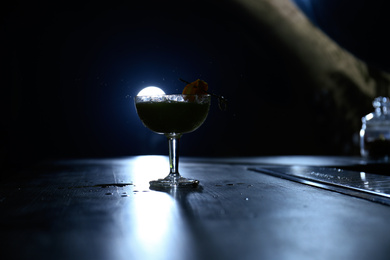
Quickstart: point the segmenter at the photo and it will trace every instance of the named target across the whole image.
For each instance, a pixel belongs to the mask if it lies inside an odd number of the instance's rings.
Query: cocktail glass
[[[170,172],[166,178],[150,181],[150,186],[156,188],[179,187],[195,187],[199,184],[198,180],[183,178],[179,172],[179,142],[182,135],[194,131],[201,126],[207,117],[210,105],[211,95],[191,95],[176,94],[172,95],[148,95],[135,97],[135,106],[139,117],[144,125],[155,133],[162,134],[167,137],[169,145],[169,160]]]

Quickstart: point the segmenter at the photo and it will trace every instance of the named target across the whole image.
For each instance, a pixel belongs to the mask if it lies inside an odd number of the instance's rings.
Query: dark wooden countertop
[[[283,165],[297,164],[299,160],[311,165],[323,164],[334,165],[328,157],[281,157],[253,158],[229,158],[221,159],[183,158],[180,167],[182,176],[200,179],[200,187],[193,190],[174,190],[165,192],[150,190],[147,181],[166,176],[168,169],[167,157],[159,156],[141,156],[115,159],[99,159],[65,160],[42,164],[16,172],[7,172],[0,184],[0,226],[1,254],[10,259],[172,259],[361,259],[388,259],[390,255],[390,206],[273,176],[247,169],[254,165],[275,164]],[[357,158],[336,160],[341,165],[356,165]]]

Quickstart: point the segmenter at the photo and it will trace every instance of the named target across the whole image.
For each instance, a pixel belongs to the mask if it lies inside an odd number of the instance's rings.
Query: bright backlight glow
[[[166,93],[163,90],[157,87],[153,86],[149,86],[141,90],[137,95],[138,96],[150,96],[159,95],[163,95]]]

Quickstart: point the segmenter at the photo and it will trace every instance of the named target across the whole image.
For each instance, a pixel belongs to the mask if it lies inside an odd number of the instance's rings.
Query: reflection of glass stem
[[[366,173],[364,172],[360,172],[360,176],[362,181],[363,181],[363,184],[366,189],[370,189],[369,184],[369,183],[366,177]]]

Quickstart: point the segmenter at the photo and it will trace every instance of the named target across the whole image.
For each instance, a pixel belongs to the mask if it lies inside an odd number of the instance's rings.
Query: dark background
[[[145,129],[139,120],[134,109],[133,98],[142,88],[153,85],[161,87],[167,93],[180,93],[185,85],[178,78],[192,81],[200,78],[209,83],[210,91],[226,97],[230,102],[227,112],[220,111],[214,99],[208,119],[200,129],[183,137],[181,144],[181,154],[197,156],[234,156],[292,154],[347,154],[356,153],[356,148],[344,145],[344,139],[348,144],[355,137],[341,131],[341,127],[330,126],[326,123],[338,116],[330,108],[331,102],[325,106],[316,105],[315,93],[309,93],[304,104],[295,100],[293,93],[297,87],[290,81],[289,70],[279,52],[260,30],[255,30],[243,13],[220,1],[112,1],[14,1],[1,4],[1,51],[2,59],[1,124],[1,162],[16,164],[42,159],[60,158],[122,156],[142,154],[167,154],[167,146],[165,138]]]
[[[385,70],[390,72],[389,51],[390,39],[387,35],[387,29],[390,24],[390,18],[389,14],[390,6],[390,2],[385,0],[378,0],[374,1],[368,0],[292,0],[306,15],[309,19],[342,47],[366,62],[371,66]]]

